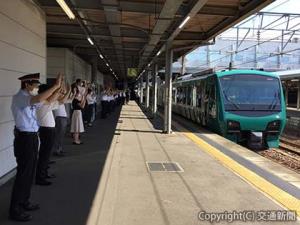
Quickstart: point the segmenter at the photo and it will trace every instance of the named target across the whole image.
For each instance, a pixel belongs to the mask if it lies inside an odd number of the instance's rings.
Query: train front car
[[[217,73],[219,83],[221,104],[220,107],[223,113],[223,126],[221,126],[221,131],[227,138],[240,143],[245,143],[249,148],[256,149],[279,147],[279,137],[283,130],[286,122],[286,113],[285,104],[282,87],[279,77],[273,73],[251,70],[231,70]]]

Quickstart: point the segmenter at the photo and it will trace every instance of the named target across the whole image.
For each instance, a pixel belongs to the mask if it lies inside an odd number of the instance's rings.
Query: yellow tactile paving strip
[[[239,175],[247,181],[256,187],[281,204],[288,209],[296,211],[298,216],[300,216],[300,200],[274,185],[255,173],[238,163],[217,149],[206,142],[202,139],[191,132],[190,132],[175,122],[173,125],[182,132],[184,133],[184,135],[190,139],[203,150],[214,157],[218,160],[225,166],[233,171]]]

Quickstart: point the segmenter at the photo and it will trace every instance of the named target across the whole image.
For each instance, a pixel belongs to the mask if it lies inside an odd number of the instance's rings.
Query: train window
[[[216,89],[215,80],[213,77],[209,82],[209,113],[210,117],[215,118],[216,118]]]
[[[181,95],[182,89],[183,88],[179,87],[177,89],[176,97],[177,103],[181,103]]]
[[[216,93],[215,84],[213,83],[211,83],[210,88],[211,89],[210,92],[210,99],[214,101],[216,100]]]
[[[176,89],[174,86],[172,89],[172,102],[175,103],[176,95]]]
[[[186,95],[187,91],[187,88],[185,87],[183,87],[182,96],[182,104],[186,104],[187,102],[187,93]]]
[[[186,104],[188,105],[192,105],[192,87],[190,86],[188,86],[186,90],[187,91],[186,94],[187,92],[186,96],[186,100],[187,100]]]
[[[202,95],[201,94],[202,90],[201,85],[197,85],[199,86],[196,86],[196,107],[199,107],[200,109],[201,105],[201,99]]]
[[[184,102],[185,92],[184,94],[185,91],[183,87],[180,88],[179,98],[179,102],[180,104],[184,104]]]
[[[254,74],[235,74],[234,76],[230,75],[220,78],[220,80],[224,102],[225,108],[226,111],[237,110],[245,110],[253,111],[257,110],[280,111],[281,109],[281,98],[280,81],[278,78],[269,76]]]

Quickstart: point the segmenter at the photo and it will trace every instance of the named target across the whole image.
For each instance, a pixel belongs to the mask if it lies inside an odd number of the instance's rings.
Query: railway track
[[[298,140],[294,140],[290,138],[286,137],[281,137],[280,139],[280,143],[279,148],[273,148],[259,152],[259,154],[274,161],[283,165],[299,173],[300,173],[300,144]]]
[[[300,157],[300,145],[297,140],[292,140],[286,137],[281,137],[280,140],[280,149],[281,149],[291,152],[295,154],[298,154]]]
[[[273,148],[265,150],[259,151],[257,153],[263,156],[292,170],[298,173],[300,173],[300,140],[294,139],[291,138],[287,136],[284,136],[280,138],[280,144],[279,148]],[[173,119],[174,119],[182,125],[186,127],[194,126],[192,125],[195,124],[189,121],[188,121],[177,115],[173,115]]]

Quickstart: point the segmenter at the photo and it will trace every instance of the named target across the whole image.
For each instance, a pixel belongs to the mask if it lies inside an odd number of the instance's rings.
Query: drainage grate
[[[123,120],[118,120],[118,123],[123,123]]]
[[[146,162],[148,169],[151,172],[182,172],[184,171],[182,167],[176,162]]]

